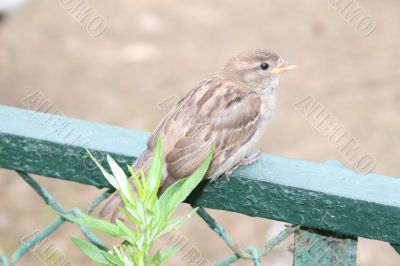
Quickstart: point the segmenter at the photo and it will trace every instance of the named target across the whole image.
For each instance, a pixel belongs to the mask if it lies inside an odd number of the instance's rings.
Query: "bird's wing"
[[[163,137],[165,159],[167,175],[174,180],[189,176],[194,170],[198,168],[207,155],[213,142],[216,146],[213,160],[207,174],[208,177],[212,176],[227,159],[233,156],[237,150],[248,142],[256,132],[261,119],[261,99],[257,94],[242,91],[233,84],[217,85],[211,80],[194,90],[185,97],[167,117],[162,120],[147,143],[150,150],[154,148],[155,139],[159,136]]]
[[[157,137],[161,136],[163,140],[163,151],[165,160],[164,173],[164,179],[161,191],[164,190],[176,180],[190,175],[198,168],[206,157],[211,146],[214,142],[215,148],[213,159],[207,173],[207,177],[213,177],[218,171],[220,166],[230,158],[234,156],[238,149],[247,143],[257,131],[262,118],[261,111],[261,100],[256,93],[245,93],[233,84],[216,83],[215,79],[210,79],[203,82],[180,101],[172,111],[166,115],[156,128],[148,141],[146,149],[134,164],[135,171],[142,169],[146,172],[150,165]],[[105,217],[112,212],[112,221],[116,218],[119,212],[116,207],[122,202],[117,192],[108,201],[100,212],[100,217]]]

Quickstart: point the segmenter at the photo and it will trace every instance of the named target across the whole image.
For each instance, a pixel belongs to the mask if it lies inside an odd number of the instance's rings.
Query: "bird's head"
[[[237,79],[246,84],[253,90],[267,90],[274,89],[278,84],[280,74],[287,71],[295,68],[295,66],[290,64],[280,56],[270,50],[262,49],[254,50],[243,52],[232,58],[228,61],[224,68],[224,72],[228,75],[232,76],[232,78]]]

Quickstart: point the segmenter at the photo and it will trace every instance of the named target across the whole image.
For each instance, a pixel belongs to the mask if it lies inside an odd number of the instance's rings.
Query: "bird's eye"
[[[260,65],[261,69],[266,70],[270,67],[269,66],[267,63],[263,63]]]

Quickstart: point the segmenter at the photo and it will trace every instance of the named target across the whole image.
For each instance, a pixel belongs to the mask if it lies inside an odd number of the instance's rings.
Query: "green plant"
[[[171,256],[179,250],[178,246],[162,252],[160,250],[150,255],[154,242],[164,235],[174,230],[193,215],[197,211],[194,209],[185,216],[173,219],[171,217],[178,207],[201,181],[206,173],[212,158],[214,148],[212,148],[202,164],[192,175],[176,182],[165,190],[159,199],[157,195],[161,184],[162,178],[162,140],[158,138],[151,166],[146,176],[141,170],[140,179],[129,165],[128,169],[133,179],[134,190],[133,191],[127,177],[124,172],[110,156],[106,158],[113,174],[108,173],[93,156],[89,153],[105,177],[112,186],[117,189],[124,203],[120,210],[133,225],[134,230],[130,229],[127,224],[117,219],[115,224],[110,222],[92,217],[82,212],[78,212],[79,217],[72,215],[62,215],[68,220],[91,227],[96,230],[123,240],[121,244],[115,246],[107,252],[84,240],[72,238],[73,243],[92,260],[103,265],[134,266],[161,265]]]

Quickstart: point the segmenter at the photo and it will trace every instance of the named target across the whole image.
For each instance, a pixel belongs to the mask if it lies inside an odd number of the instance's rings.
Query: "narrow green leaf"
[[[72,242],[86,255],[92,260],[98,263],[112,266],[115,264],[110,263],[104,256],[103,254],[108,252],[106,252],[101,250],[94,245],[90,243],[80,239],[76,238],[71,238]]]
[[[131,166],[129,165],[128,164],[128,169],[132,177],[132,179],[134,182],[134,184],[138,193],[140,199],[143,200],[144,200],[144,189],[141,182],[140,181],[138,177]]]
[[[159,216],[161,220],[163,225],[164,225],[175,210],[171,210],[168,205],[170,204],[174,195],[180,188],[184,183],[186,179],[185,178],[179,180],[174,183],[164,191],[164,192],[159,199]]]
[[[91,158],[95,163],[101,171],[103,175],[112,186],[116,189],[118,189],[118,186],[116,181],[113,175],[112,175],[106,171],[103,167],[96,159],[87,148],[86,150],[87,152]]]
[[[160,206],[161,210],[165,210],[166,217],[175,211],[180,203],[182,203],[202,180],[207,171],[212,159],[214,150],[214,145],[212,145],[208,155],[198,169],[195,170],[192,175],[176,182],[168,188],[166,190],[161,196],[159,200],[160,202]]]
[[[142,183],[144,188],[147,187],[147,180],[144,172],[143,169],[140,169],[140,174]]]
[[[160,137],[158,137],[156,143],[156,145],[153,156],[152,163],[148,171],[147,176],[147,183],[146,188],[147,196],[148,196],[147,200],[150,200],[150,206],[152,206],[155,197],[157,197],[158,190],[160,186],[162,177],[162,159],[163,155],[162,146],[162,142]]]
[[[116,266],[114,265],[121,266],[125,266],[123,261],[117,256],[113,255],[109,253],[104,252],[104,253],[101,254],[106,258],[104,259],[106,259],[112,264],[110,265]]]
[[[158,266],[159,265],[162,265],[173,255],[177,252],[179,251],[180,247],[181,246],[176,246],[164,252],[160,253],[159,262]]]
[[[135,266],[133,264],[127,256],[124,256],[124,266]]]
[[[124,255],[123,246],[114,246],[113,251],[116,253],[120,260],[121,258],[121,260],[125,257]]]
[[[120,230],[118,226],[110,222],[92,217],[78,210],[79,218],[71,214],[67,214],[67,215],[59,213],[59,215],[65,218],[70,221],[80,224],[83,224],[96,230],[107,234],[110,235],[117,237],[124,235],[124,233]]]
[[[196,212],[198,208],[194,208],[187,214],[181,217],[179,217],[173,220],[169,221],[168,222],[164,227],[164,228],[157,236],[157,238],[160,238],[165,235],[176,229],[182,224],[191,218]]]
[[[121,194],[121,196],[134,205],[136,205],[136,201],[131,189],[127,178],[124,172],[118,164],[108,155],[107,154],[107,159],[114,176],[118,184],[119,190]]]
[[[137,225],[142,225],[143,223],[140,216],[138,214],[135,209],[125,208],[120,208],[120,211],[132,222]]]
[[[136,241],[134,233],[121,221],[118,218],[116,221],[116,224],[125,235],[124,238],[130,243],[135,243]]]

